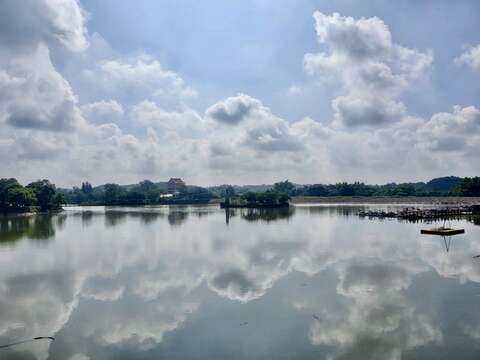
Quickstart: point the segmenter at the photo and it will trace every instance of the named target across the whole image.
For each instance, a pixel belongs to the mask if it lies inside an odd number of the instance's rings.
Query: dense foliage
[[[40,211],[57,210],[61,208],[61,204],[65,202],[62,194],[56,189],[55,185],[46,180],[40,180],[31,183],[24,187],[15,178],[5,179],[0,179],[0,212],[22,212],[40,210]]]
[[[323,184],[301,185],[295,184],[287,180],[270,185],[260,185],[256,186],[248,185],[241,186],[235,185],[224,185],[212,187],[209,189],[220,197],[225,197],[227,190],[233,191],[237,195],[241,196],[251,192],[256,193],[260,193],[268,191],[273,191],[291,196],[315,196],[322,197],[345,196],[360,196],[364,197],[377,196],[392,196],[396,197],[411,196],[480,196],[478,188],[478,178],[462,178],[451,176],[447,177],[437,178],[427,182],[405,183],[398,184],[394,183],[382,185],[367,185],[361,182],[356,182],[352,183],[342,182],[334,184]]]
[[[455,189],[454,192],[453,190],[454,195],[463,196],[480,196],[480,177],[477,177],[469,178],[468,177],[463,179]]]
[[[67,200],[67,203],[83,205],[140,205],[173,204],[208,203],[214,195],[207,189],[195,186],[188,186],[173,194],[168,194],[164,183],[155,183],[148,180],[144,180],[137,184],[122,186],[117,184],[111,183],[96,187],[92,187],[88,182],[82,183],[81,187],[75,187],[71,190],[64,190],[64,194]]]
[[[275,191],[265,191],[267,192],[259,193],[250,192],[241,196],[240,199],[246,201],[247,205],[257,205],[265,207],[273,206],[271,207],[287,205],[290,198],[290,196],[284,193],[279,192]]]
[[[328,185],[317,184],[298,187],[289,195],[306,196],[363,196],[367,197],[372,196],[392,196],[396,197],[409,196],[480,196],[479,178],[466,178],[462,179],[457,177],[446,177],[434,179],[426,183],[421,182],[415,183],[404,183],[398,184],[394,183],[382,185],[368,185],[359,182],[351,183],[340,183]]]
[[[248,186],[235,186],[225,185],[213,187],[208,189],[195,186],[188,186],[173,194],[167,194],[166,183],[156,183],[146,180],[134,185],[121,186],[113,183],[95,187],[86,182],[72,189],[58,189],[47,180],[39,180],[23,186],[14,178],[6,179],[0,179],[0,212],[8,212],[45,211],[59,209],[63,203],[86,205],[136,205],[208,203],[213,197],[229,198],[236,199],[246,204],[255,204],[267,207],[288,203],[289,198],[293,196],[319,196],[323,197],[340,196],[480,196],[480,177],[469,178],[445,177],[434,179],[428,182],[376,185],[367,185],[361,182],[349,183],[301,185],[294,184],[287,180],[270,185]]]

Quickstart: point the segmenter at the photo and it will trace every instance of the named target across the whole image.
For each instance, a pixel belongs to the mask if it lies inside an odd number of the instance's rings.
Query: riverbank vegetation
[[[89,205],[129,205],[133,206],[144,205],[179,204],[188,204],[207,203],[215,196],[210,191],[204,188],[196,186],[185,186],[178,191],[172,194],[168,193],[165,183],[155,183],[148,180],[144,180],[137,184],[124,186],[112,183],[94,187],[90,183],[86,182],[82,183],[81,187],[75,187],[72,189],[63,189],[63,194],[68,204]]]
[[[0,180],[0,212],[4,213],[17,212],[42,212],[54,210],[60,210],[62,204],[66,202],[62,194],[55,186],[47,180],[39,180],[31,183],[26,186],[22,186],[15,178],[4,178]]]
[[[0,212],[14,212],[45,211],[61,209],[61,204],[94,205],[147,205],[170,204],[204,204],[216,199],[220,201],[227,198],[227,191],[231,208],[235,205],[239,207],[279,207],[288,205],[289,199],[330,198],[365,197],[371,198],[390,197],[394,198],[407,197],[445,197],[449,196],[470,197],[480,196],[480,177],[467,178],[451,177],[442,177],[427,182],[375,185],[368,185],[360,182],[348,183],[299,185],[286,180],[272,185],[236,186],[224,185],[207,188],[196,186],[185,186],[170,194],[166,182],[154,182],[146,180],[130,185],[120,185],[111,183],[94,187],[88,182],[83,182],[80,187],[74,187],[70,189],[59,189],[47,180],[39,180],[23,186],[15,178],[5,179],[0,179]]]
[[[333,184],[315,184],[305,185],[295,184],[287,180],[282,182],[278,182],[272,185],[240,186],[230,186],[237,195],[243,195],[250,192],[258,192],[273,191],[295,197],[406,197],[471,196],[480,196],[480,177],[468,178],[451,177],[435,178],[429,182],[403,183],[398,184],[392,183],[381,185],[370,185],[360,182],[349,183],[345,182]],[[225,197],[225,189],[230,185],[223,185],[210,188],[213,192],[222,197]]]

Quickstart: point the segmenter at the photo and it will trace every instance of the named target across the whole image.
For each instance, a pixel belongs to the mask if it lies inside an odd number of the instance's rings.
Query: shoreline
[[[292,197],[290,204],[312,204],[316,203],[321,204],[383,204],[393,204],[397,205],[406,204],[445,205],[469,205],[480,204],[480,197],[464,197],[450,196],[440,197],[442,196],[434,197],[418,197],[414,196],[410,197],[391,197],[387,196],[383,197],[368,197],[346,196],[324,197],[300,197]]]
[[[366,197],[346,196],[324,197],[304,197],[297,196],[291,198],[289,204],[292,206],[305,204],[306,205],[365,205],[410,205],[461,206],[480,205],[480,197],[458,197],[454,196],[436,197]],[[52,210],[44,212],[37,212],[33,211],[25,212],[14,212],[0,213],[0,216],[17,216],[22,215],[26,216],[46,214],[56,214],[61,212],[70,207],[90,207],[94,206],[103,207],[111,206],[120,207],[166,206],[193,206],[197,205],[210,206],[217,205],[222,209],[220,199],[214,199],[208,203],[200,203],[196,202],[177,204],[134,205],[119,205],[85,204],[81,205],[75,204],[66,204],[60,209]],[[230,206],[227,208],[280,208],[280,206]]]

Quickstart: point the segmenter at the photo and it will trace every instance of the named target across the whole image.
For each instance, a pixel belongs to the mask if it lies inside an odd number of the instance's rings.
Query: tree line
[[[361,182],[329,184],[297,185],[287,180],[269,186],[263,185],[256,188],[248,187],[217,186],[209,189],[196,186],[187,186],[173,195],[167,195],[167,189],[149,180],[144,180],[135,185],[123,186],[113,183],[95,187],[88,182],[83,182],[80,187],[75,187],[71,189],[59,189],[48,180],[44,179],[33,182],[23,187],[15,178],[6,178],[0,179],[0,212],[12,212],[45,211],[61,209],[61,205],[66,203],[84,205],[139,205],[207,203],[213,198],[225,198],[227,190],[249,203],[270,203],[285,202],[290,196],[319,196],[323,197],[342,196],[480,196],[480,177],[465,178],[451,177],[432,179],[429,183],[412,183],[377,185],[368,185]],[[238,189],[246,189],[243,193]],[[251,191],[258,189],[263,191]]]
[[[208,190],[204,188],[196,186],[186,186],[174,194],[167,194],[167,190],[161,186],[149,180],[144,180],[135,185],[123,186],[113,183],[106,184],[98,187],[94,187],[88,182],[83,182],[80,187],[75,187],[71,190],[62,190],[67,203],[71,204],[88,205],[146,205],[169,204],[179,204],[208,203],[214,195]]]
[[[61,209],[61,205],[66,202],[63,195],[55,186],[47,180],[40,180],[30,183],[26,186],[21,185],[15,178],[2,178],[0,181],[0,212],[18,212],[41,211],[57,210]]]
[[[344,182],[326,185],[322,184],[306,185],[296,185],[287,180],[282,182],[275,183],[273,186],[274,191],[292,196],[316,196],[323,197],[346,196],[359,196],[363,197],[380,196],[390,196],[394,197],[407,196],[480,196],[480,177],[466,178],[447,177],[435,179],[427,183],[411,183],[376,185],[368,185],[361,182],[348,183]]]

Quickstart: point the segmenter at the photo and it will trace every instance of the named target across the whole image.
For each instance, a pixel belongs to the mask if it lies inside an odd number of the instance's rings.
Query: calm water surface
[[[71,208],[56,216],[0,217],[0,345],[40,336],[56,336],[56,341],[37,341],[0,349],[0,359],[417,359],[480,359],[480,260],[471,257],[480,253],[480,227],[465,219],[451,224],[466,229],[466,234],[447,239],[419,234],[422,224],[361,219],[354,215],[358,206],[319,206],[311,205],[276,211],[235,211],[228,214],[215,207],[98,208]]]

